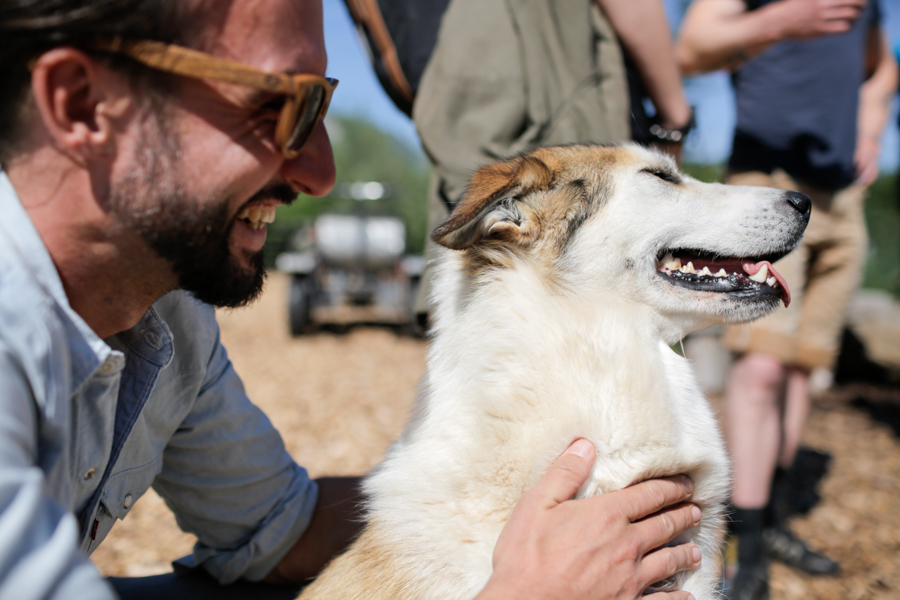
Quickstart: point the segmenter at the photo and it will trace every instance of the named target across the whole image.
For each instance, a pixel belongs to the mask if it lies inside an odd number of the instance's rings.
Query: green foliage
[[[707,183],[720,182],[724,179],[724,167],[721,165],[684,164],[683,164],[679,166],[683,172],[699,180]]]
[[[894,173],[880,177],[870,188],[865,208],[865,216],[869,234],[869,248],[862,287],[885,290],[900,298],[900,193],[898,193],[898,175]],[[702,181],[709,182],[723,181],[724,167],[715,165],[705,165],[687,164],[681,166],[684,172]]]
[[[887,290],[900,299],[900,195],[898,195],[898,177],[895,173],[880,177],[870,188],[865,210],[866,221],[869,233],[869,248],[863,282],[864,287]]]
[[[350,214],[362,212],[366,214],[396,215],[404,221],[407,234],[407,253],[422,253],[427,225],[427,195],[430,167],[422,154],[409,148],[401,142],[364,120],[342,117],[328,118],[327,125],[333,146],[337,173],[337,184],[331,194],[320,199],[301,194],[292,205],[279,207],[276,221],[269,225],[266,253],[267,260],[271,262],[277,254],[285,249],[293,233],[322,212]],[[346,191],[346,183],[376,181],[386,185],[390,192],[384,199],[362,201],[342,196]]]

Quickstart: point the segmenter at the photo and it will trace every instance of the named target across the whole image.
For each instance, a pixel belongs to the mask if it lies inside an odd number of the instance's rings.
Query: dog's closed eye
[[[675,173],[667,170],[655,168],[646,168],[641,171],[642,172],[650,174],[669,183],[676,184],[681,184],[681,178]]]

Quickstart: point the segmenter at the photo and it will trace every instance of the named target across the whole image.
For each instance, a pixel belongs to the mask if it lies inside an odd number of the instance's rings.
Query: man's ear
[[[549,188],[553,179],[553,172],[544,161],[530,155],[526,155],[480,168],[473,176],[466,192],[452,212],[450,218],[432,232],[432,238],[435,242],[452,249],[465,249],[486,240],[498,240],[522,246],[527,245],[537,237],[539,225],[530,208],[523,205],[521,198],[535,191]]]
[[[84,155],[108,153],[113,136],[112,113],[121,113],[121,106],[110,112],[114,99],[121,99],[121,90],[114,89],[116,76],[108,69],[86,54],[74,48],[63,47],[51,50],[38,58],[32,69],[32,90],[37,111],[49,135],[60,148]]]

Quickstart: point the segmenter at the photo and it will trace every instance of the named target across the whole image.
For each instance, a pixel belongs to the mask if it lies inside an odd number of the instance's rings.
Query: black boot
[[[732,508],[730,530],[737,539],[737,566],[734,576],[726,589],[727,600],[769,600],[768,563],[762,535],[764,524],[764,509],[748,509]]]
[[[788,517],[799,511],[794,508],[801,502],[797,495],[805,492],[797,489],[797,478],[792,475],[793,467],[790,472],[778,468],[773,483],[770,501],[765,514],[765,525],[762,537],[766,553],[771,558],[811,575],[831,575],[840,571],[840,563],[810,549],[805,542],[794,535],[786,525]]]

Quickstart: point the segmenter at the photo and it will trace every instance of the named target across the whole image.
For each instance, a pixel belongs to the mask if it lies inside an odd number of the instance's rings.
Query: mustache
[[[284,184],[273,184],[263,188],[255,194],[248,200],[248,204],[254,202],[273,199],[287,205],[292,203],[300,195],[296,191],[292,189],[290,185]]]

